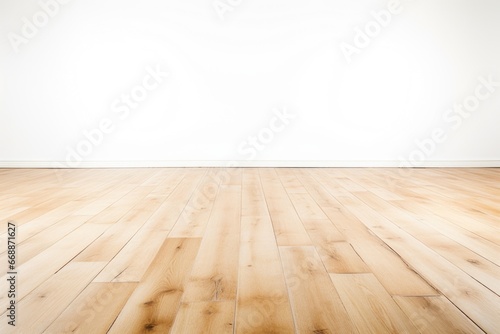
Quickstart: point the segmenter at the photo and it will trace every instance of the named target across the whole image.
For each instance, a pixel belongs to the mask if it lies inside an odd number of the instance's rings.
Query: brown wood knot
[[[147,306],[151,306],[156,302],[152,301],[146,301],[148,302],[144,302],[143,305]]]
[[[475,265],[479,265],[480,263],[479,261],[472,259],[467,259],[467,263],[468,262]]]
[[[171,289],[164,290],[160,293],[165,294],[169,294],[174,293],[178,291],[179,291],[179,290],[175,288],[171,288]]]
[[[328,254],[328,257],[334,260],[339,260],[339,257],[337,253],[336,252],[332,252]]]
[[[210,316],[211,315],[217,313],[217,309],[213,307],[208,307],[210,308],[205,309],[203,313],[206,315]]]
[[[156,325],[155,323],[147,323],[149,324],[145,324],[144,327],[146,331],[152,331]]]
[[[314,330],[313,333],[316,334],[327,334],[329,333],[328,329],[317,329],[319,330]]]

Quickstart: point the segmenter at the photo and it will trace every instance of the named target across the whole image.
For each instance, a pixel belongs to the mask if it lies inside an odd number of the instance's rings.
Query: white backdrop
[[[500,158],[500,2],[496,0],[392,0],[388,1],[310,0],[39,0],[0,0],[0,165],[9,166],[167,165],[218,164],[227,160],[236,160],[239,165],[400,165],[464,164],[498,165]]]

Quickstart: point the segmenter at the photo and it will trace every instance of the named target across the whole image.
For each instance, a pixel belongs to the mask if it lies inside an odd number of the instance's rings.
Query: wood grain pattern
[[[241,223],[238,292],[236,310],[236,333],[290,333],[294,331],[294,325],[289,300],[279,253],[271,221],[265,206],[264,194],[258,182],[259,176],[255,170],[243,172],[243,181],[242,212],[255,216],[242,215]]]
[[[413,271],[399,254],[395,252],[389,247],[358,219],[358,211],[353,212],[338,200],[347,197],[345,196],[351,194],[334,183],[333,184],[332,180],[320,175],[319,178],[328,190],[336,195],[331,197],[337,202],[336,207],[325,207],[323,209],[329,218],[346,237],[346,240],[352,245],[356,252],[369,267],[371,271],[384,286],[387,291],[391,294],[398,295],[433,295],[437,294],[434,288]],[[315,171],[316,176],[318,171]]]
[[[299,333],[332,333],[336,332],[345,333],[357,333],[355,326],[351,321],[337,291],[323,267],[320,259],[313,247],[301,246],[303,247],[281,247],[280,249],[295,322]],[[328,309],[328,313],[323,311]]]
[[[168,239],[161,248],[145,276],[127,302],[108,333],[164,333],[169,331],[174,321],[184,289],[186,277],[190,271],[200,243],[200,239]]]
[[[197,188],[193,193],[179,217],[175,223],[170,234],[171,237],[202,237],[211,214],[215,199],[219,189],[220,181],[215,171],[208,171]]]
[[[1,333],[266,333],[497,333],[500,316],[500,208],[500,170],[484,168],[455,169],[333,168],[170,168],[124,169],[0,169],[0,262],[5,264],[0,276],[0,317],[6,321],[7,293],[7,221],[17,224],[16,300],[18,308],[16,329],[0,321]]]
[[[45,333],[77,333],[81,334],[92,333],[106,333],[113,323],[137,285],[137,283],[90,283],[78,296],[45,331]]]
[[[239,279],[236,314],[236,331],[240,333],[256,333],[260,332],[289,333],[294,331],[294,327],[288,294],[277,246],[275,240],[269,240],[263,226],[271,226],[269,219],[263,218],[243,217],[240,252]]]
[[[414,324],[417,329],[422,333],[428,332],[445,334],[450,333],[483,333],[483,331],[475,324],[444,296],[434,296],[430,297],[418,296],[411,297],[401,296],[394,296],[393,298]]]
[[[17,299],[20,300],[25,297],[41,284],[67,265],[75,256],[102,234],[106,227],[105,225],[88,224],[84,224],[56,243],[18,267],[17,269],[22,275],[22,283],[18,283],[17,294]],[[8,301],[7,294],[0,294],[0,304],[4,310]],[[4,275],[1,280],[5,285],[7,275]]]
[[[235,301],[236,297],[238,270],[238,258],[240,225],[241,186],[230,185],[222,188],[214,204],[213,211],[200,246],[200,250],[197,257],[184,292],[183,302],[210,301]]]
[[[342,301],[346,308],[349,315],[360,333],[419,333],[410,320],[400,309],[373,274],[332,274],[331,278],[340,295]]]
[[[81,253],[77,257],[76,261],[111,261],[116,255],[137,232],[143,226],[147,220],[166,198],[162,197],[150,197],[148,196],[140,201],[116,223],[111,226],[94,242]]]
[[[193,302],[181,304],[172,329],[170,333],[184,334],[185,333],[215,333],[228,334],[233,333],[234,307],[234,302],[230,301],[208,301],[206,302]]]
[[[103,267],[105,263],[101,262],[94,263],[90,262],[85,263],[81,262],[71,262],[35,289],[25,298],[19,302],[18,309],[19,311],[18,316],[19,318],[15,327],[9,326],[6,321],[0,322],[0,333],[42,333],[65,309],[73,300],[91,281],[95,276]]]
[[[284,188],[279,180],[275,171],[271,169],[260,169],[261,180],[269,212],[273,225],[278,245],[280,246],[303,245],[310,245],[311,241],[297,213]]]

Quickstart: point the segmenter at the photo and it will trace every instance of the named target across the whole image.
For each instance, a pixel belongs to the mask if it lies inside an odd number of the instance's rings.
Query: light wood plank
[[[202,302],[182,303],[179,310],[173,327],[170,333],[174,334],[195,333],[215,333],[228,334],[233,333],[234,307],[234,303],[229,301],[210,301],[206,302]]]
[[[189,200],[202,178],[207,172],[203,170],[198,170],[184,177],[184,178],[170,194],[168,197],[169,201],[164,201],[160,207],[156,210],[149,220],[151,226],[159,230],[167,231],[171,230],[181,214]]]
[[[22,283],[17,286],[17,299],[18,301],[27,296],[33,290],[62,268],[99,236],[103,233],[107,226],[95,224],[84,224],[65,237],[30,260],[16,268],[17,272],[22,273]],[[0,304],[6,310],[7,294],[0,294]],[[1,278],[3,291],[8,291],[5,289],[6,275]]]
[[[153,190],[152,186],[138,186],[133,188],[130,192],[108,207],[102,211],[95,215],[87,222],[97,224],[113,224],[117,222],[129,212],[135,205],[146,197]]]
[[[331,200],[337,203],[335,207],[326,207],[322,208],[329,218],[339,230],[342,234],[346,236],[346,241],[350,243],[357,253],[367,265],[388,292],[392,295],[436,295],[437,293],[421,276],[416,273],[403,261],[401,257],[397,254],[380,239],[375,236],[356,216],[351,210],[340,203],[338,199],[346,196],[346,191],[337,186],[336,191],[337,195],[334,198],[331,194]],[[330,192],[334,185],[328,180],[314,173],[322,182],[323,186]]]
[[[317,220],[328,219],[326,215],[316,203],[309,194],[297,193],[290,193],[289,196],[298,214],[302,221],[307,220]]]
[[[403,211],[382,200],[371,194],[363,192],[355,195],[373,208],[377,209],[384,213],[384,217],[388,218],[391,222],[400,227],[433,250],[470,275],[500,296],[500,267],[491,262],[446,236],[436,232],[433,228],[430,228],[424,224],[420,220],[414,219]]]
[[[279,246],[310,245],[311,241],[287,194],[277,176],[275,171],[271,169],[261,169],[260,173],[262,185],[269,212],[274,228],[277,241]]]
[[[343,199],[347,206],[364,206],[364,209],[356,212],[367,217],[362,222],[370,227],[372,231],[410,263],[412,267],[443,293],[452,302],[469,315],[472,320],[486,332],[495,332],[497,325],[497,321],[500,317],[500,297],[446,260],[434,251],[426,247],[412,236],[397,227],[374,211],[368,208],[354,198]]]
[[[331,274],[331,278],[349,315],[360,333],[418,333],[418,331],[390,296],[373,274]]]
[[[32,237],[23,242],[17,241],[18,254],[17,263],[18,266],[25,263],[57,242],[82,225],[92,217],[90,216],[69,216],[49,227]],[[7,252],[5,251],[0,256],[0,263],[7,263]]]
[[[282,257],[283,265],[294,317],[298,333],[358,333],[354,325],[351,321],[346,311],[338,294],[313,247],[280,247],[280,252]]]
[[[118,252],[122,249],[145,223],[149,218],[158,208],[165,199],[164,197],[151,196],[143,199],[124,216],[117,222],[108,229],[76,258],[77,261],[109,261],[115,257]]]
[[[271,221],[267,210],[258,172],[254,170],[245,170],[242,179],[242,211],[241,224],[238,289],[236,311],[236,333],[294,333],[294,326],[289,299],[280,257]],[[259,215],[257,216],[247,216],[242,213]]]
[[[72,262],[66,266],[48,280],[38,287],[18,304],[17,322],[15,327],[8,325],[6,321],[0,321],[0,333],[42,333],[64,310],[71,302],[89,283],[104,266],[103,262],[93,263],[84,263]],[[1,318],[6,319],[5,314]]]
[[[144,277],[130,297],[114,323],[108,333],[165,333],[169,331],[173,324],[185,285],[186,278],[190,271],[199,248],[200,240],[195,238],[187,239],[172,239],[166,240]]]
[[[156,255],[158,251],[163,244],[168,235],[168,231],[159,231],[143,228],[133,237],[107,265],[95,279],[94,282],[139,282]]]
[[[16,220],[20,231],[18,241],[20,243],[45,230],[51,227],[59,221],[67,217],[72,214],[80,207],[81,207],[82,203],[78,201],[70,201],[58,207],[28,222],[23,224],[19,224],[19,221]]]
[[[127,301],[137,284],[135,283],[90,283],[64,311],[43,333],[78,333],[82,334],[91,333],[106,333]]]
[[[222,188],[216,199],[211,217],[201,243],[200,250],[187,284],[183,298],[183,302],[210,301],[227,301],[236,299],[236,292],[238,272],[238,262],[240,227],[241,187],[232,185]]]
[[[179,238],[192,237],[202,237],[209,219],[219,188],[220,180],[217,176],[216,171],[209,171],[192,195],[173,227],[170,236]]]
[[[394,299],[411,320],[417,329],[422,333],[432,332],[437,334],[468,333],[485,333],[462,313],[459,309],[443,296],[422,297],[416,296],[393,296]]]
[[[276,174],[280,180],[283,186],[287,191],[289,193],[296,193],[298,194],[303,193],[307,193],[306,189],[299,179],[295,175],[294,168],[275,168]]]
[[[279,253],[273,234],[271,222],[268,217],[242,217],[242,221],[238,292],[236,324],[236,333],[290,333],[294,331],[293,322],[289,300]]]
[[[364,273],[371,272],[369,268],[356,252],[352,246],[352,245],[346,242],[332,242],[319,248],[318,252],[326,269],[330,273]]]
[[[245,169],[243,173],[242,180],[243,187],[242,190],[242,200],[241,217],[269,217],[269,213],[265,197],[263,191],[260,177],[258,169]]]

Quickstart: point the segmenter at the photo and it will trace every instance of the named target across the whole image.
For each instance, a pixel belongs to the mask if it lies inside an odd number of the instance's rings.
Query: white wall
[[[189,162],[237,160],[241,165],[253,163],[300,164],[308,160],[323,161],[324,165],[393,165],[404,159],[424,160],[428,165],[441,161],[457,165],[480,160],[483,165],[496,165],[500,160],[500,87],[481,87],[480,76],[500,83],[500,2],[496,0],[400,0],[383,1],[317,0],[63,0],[1,0],[0,10],[0,166],[63,165],[86,166],[69,152],[80,150],[81,159],[103,165],[111,163],[164,165]],[[125,94],[146,92],[139,87],[145,81],[150,90],[133,110],[120,101]],[[471,104],[472,113],[454,114],[446,111],[465,101]],[[369,42],[362,41],[356,28],[380,30]],[[285,109],[295,117],[282,127],[274,114]],[[148,73],[156,70],[169,73],[168,77],[158,77],[158,86]],[[346,56],[347,44],[358,48],[349,61]],[[379,13],[385,26],[374,24],[373,12]],[[87,141],[84,131],[94,134],[94,144]],[[102,137],[94,131],[102,122],[104,133]],[[255,145],[247,137],[261,134]],[[476,91],[482,99],[473,98]]]

